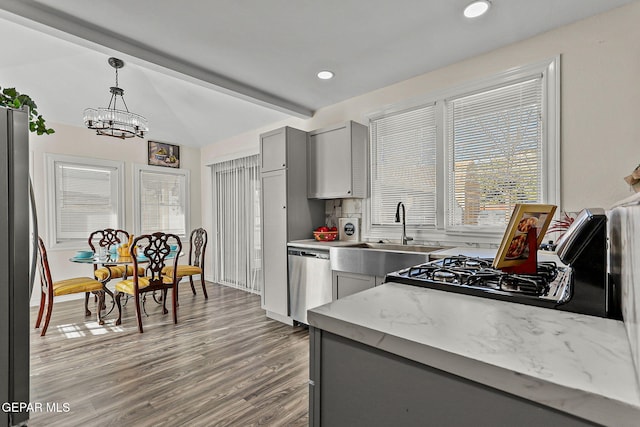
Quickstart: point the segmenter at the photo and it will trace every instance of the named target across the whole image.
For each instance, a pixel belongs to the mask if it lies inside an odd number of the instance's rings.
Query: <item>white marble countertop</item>
[[[287,246],[293,247],[297,247],[311,249],[327,249],[327,250],[331,247],[338,247],[340,246],[345,247],[357,245],[361,243],[357,241],[340,241],[340,240],[321,242],[314,239],[306,239],[302,240],[297,240],[288,242]]]
[[[387,283],[316,308],[307,312],[310,325],[362,343],[583,418],[609,426],[638,426],[640,422],[640,391],[637,383],[628,340],[622,322],[589,316],[393,283]]]

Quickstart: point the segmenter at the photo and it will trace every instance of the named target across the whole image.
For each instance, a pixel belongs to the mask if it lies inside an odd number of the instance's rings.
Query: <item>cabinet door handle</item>
[[[351,193],[350,189],[348,192],[347,190],[347,194],[351,194]]]
[[[286,166],[283,162],[282,166],[285,167]]]
[[[283,209],[286,209],[286,206],[283,206]]]

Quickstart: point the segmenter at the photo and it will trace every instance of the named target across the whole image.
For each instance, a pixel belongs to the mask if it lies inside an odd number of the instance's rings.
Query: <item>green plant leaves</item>
[[[28,94],[21,94],[14,88],[4,88],[0,93],[0,106],[5,106],[17,109],[20,109],[26,106],[29,112],[29,130],[38,134],[36,135],[52,134],[56,131],[46,127],[45,119],[37,113],[37,105]]]

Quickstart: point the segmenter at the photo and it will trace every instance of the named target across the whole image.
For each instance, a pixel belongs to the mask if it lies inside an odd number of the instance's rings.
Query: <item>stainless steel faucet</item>
[[[405,207],[403,203],[399,202],[397,206],[396,213],[395,222],[397,223],[401,222],[400,215],[400,209],[402,206],[402,235],[401,237],[402,245],[407,245],[407,242],[414,239],[411,237],[407,237],[406,232],[406,216]]]

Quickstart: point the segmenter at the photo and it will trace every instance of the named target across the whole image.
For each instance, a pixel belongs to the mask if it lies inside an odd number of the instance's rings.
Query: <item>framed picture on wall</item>
[[[500,246],[493,262],[493,268],[511,267],[524,263],[527,259],[529,255],[528,241],[527,238],[529,230],[535,230],[537,241],[537,249],[540,245],[556,209],[556,205],[536,204],[516,204],[507,227]]]
[[[176,168],[180,168],[180,147],[176,145],[152,141],[148,141],[148,165],[161,166]]]

